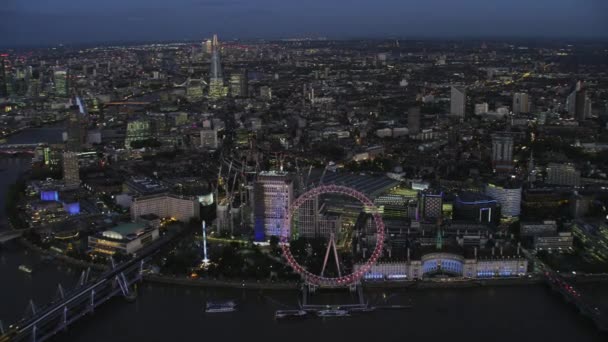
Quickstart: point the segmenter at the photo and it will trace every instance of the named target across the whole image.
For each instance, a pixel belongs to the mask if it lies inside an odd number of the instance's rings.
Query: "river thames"
[[[440,289],[407,290],[385,293],[381,290],[367,291],[366,297],[370,304],[397,304],[412,303],[413,309],[401,311],[381,311],[340,319],[309,319],[298,321],[280,322],[274,321],[274,310],[298,306],[298,292],[204,289],[144,283],[140,285],[138,298],[133,304],[117,297],[97,309],[93,314],[70,326],[66,332],[56,336],[56,341],[131,341],[136,340],[159,341],[190,341],[207,339],[229,341],[255,340],[314,341],[435,341],[443,340],[470,341],[606,341],[608,337],[596,331],[592,323],[577,313],[574,309],[542,285]],[[22,317],[30,297],[40,306],[54,297],[58,282],[66,288],[74,286],[81,270],[63,265],[42,262],[36,254],[25,250],[15,241],[0,247],[0,318],[6,326]],[[2,215],[4,220],[4,196],[8,187],[29,164],[29,160],[3,157],[0,161],[0,190],[2,194]],[[61,128],[25,130],[8,141],[25,143],[60,138]],[[239,309],[234,313],[206,314],[202,310],[207,299],[235,299]],[[346,291],[340,292],[319,292],[312,298],[315,303],[353,303],[356,297]],[[580,289],[591,294],[602,304],[608,307],[608,286],[604,284],[588,284]],[[34,271],[31,275],[18,271],[19,264],[34,265]]]

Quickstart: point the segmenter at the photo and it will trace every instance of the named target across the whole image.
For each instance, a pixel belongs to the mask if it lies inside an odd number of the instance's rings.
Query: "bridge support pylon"
[[[62,326],[64,331],[67,330],[67,318],[68,310],[67,306],[64,306],[62,317]]]
[[[95,304],[95,291],[93,288],[90,293],[90,298],[89,309],[92,314],[94,312]]]

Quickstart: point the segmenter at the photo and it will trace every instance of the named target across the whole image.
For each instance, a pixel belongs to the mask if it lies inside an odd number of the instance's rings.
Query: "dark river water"
[[[608,335],[598,333],[590,322],[543,286],[521,286],[488,288],[407,290],[385,293],[380,290],[366,291],[366,299],[373,304],[389,304],[411,303],[414,308],[403,311],[381,311],[340,319],[310,319],[299,321],[277,322],[273,318],[274,310],[297,306],[298,292],[284,292],[204,289],[144,284],[139,287],[139,298],[132,304],[119,297],[114,298],[55,338],[57,341],[203,341],[207,339],[225,341],[439,341],[608,341]],[[62,265],[41,262],[40,258],[14,242],[0,247],[0,318],[6,326],[22,317],[30,298],[40,305],[52,299],[60,282],[67,289],[75,284],[81,270]],[[20,172],[28,167],[29,160],[0,158],[0,192],[4,193]],[[235,299],[239,309],[234,313],[203,314],[204,302],[209,299]],[[357,299],[347,291],[316,293],[312,300],[316,303],[352,303]],[[26,131],[12,138],[16,142],[34,142],[47,134],[60,139],[61,129]],[[584,285],[582,290],[592,294],[603,306],[608,306],[608,286],[604,284]],[[30,275],[17,270],[20,264],[34,265],[34,272]]]

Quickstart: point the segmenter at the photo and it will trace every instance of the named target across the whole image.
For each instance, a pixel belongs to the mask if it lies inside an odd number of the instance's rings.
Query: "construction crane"
[[[309,181],[312,169],[312,164],[311,166],[310,164],[308,173],[306,179],[306,180],[304,184],[305,189],[306,189]]]
[[[215,187],[215,201],[219,201],[219,187],[221,186],[222,178],[221,174],[223,166],[223,163],[220,163],[219,171],[218,174],[217,183]]]
[[[231,190],[227,197],[228,201],[228,210],[230,222],[230,226],[231,234],[232,236],[234,233],[234,222],[233,218],[232,213],[234,198],[234,189],[236,182],[237,177],[239,172],[235,172],[232,185]]]
[[[323,180],[325,176],[327,170],[327,166],[325,166],[325,167],[319,180],[319,181],[318,185],[322,185],[323,184]]]
[[[232,168],[232,159],[229,164],[229,166],[226,179],[229,181],[230,175]],[[226,181],[224,184],[225,185],[224,190],[225,188],[226,195],[228,195],[228,185]]]
[[[242,164],[241,175],[241,183],[239,187],[240,203],[241,207],[240,214],[240,218],[241,228],[243,228],[244,222],[244,211],[243,209],[245,201],[244,191],[244,187],[247,182],[247,180],[245,172],[245,163]]]
[[[298,163],[298,159],[296,157],[295,162],[295,164],[298,180],[302,192],[306,191],[305,190],[304,182],[302,173]]]

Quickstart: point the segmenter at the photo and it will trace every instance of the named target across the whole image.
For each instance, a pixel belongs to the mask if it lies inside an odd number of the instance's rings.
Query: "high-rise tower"
[[[466,103],[466,92],[465,88],[461,87],[456,87],[452,86],[451,89],[450,113],[452,115],[461,117],[465,117]]]
[[[420,115],[421,117],[420,108],[418,107],[410,107],[408,113],[408,125],[409,133],[412,134],[416,134],[420,132]]]
[[[229,82],[230,94],[234,97],[248,97],[248,83],[247,74],[246,70],[241,72],[231,74]]]
[[[254,218],[255,222],[254,226],[255,238],[256,241],[263,241],[271,236],[281,236],[283,229],[284,220],[290,212],[291,204],[293,200],[293,182],[287,173],[283,172],[260,172],[254,185],[254,196],[255,200],[254,213]],[[285,230],[289,231],[289,227]]]
[[[69,92],[68,77],[68,70],[63,68],[55,68],[53,75],[55,88],[55,92],[56,96],[61,97],[67,97]]]
[[[84,108],[84,105],[78,96],[76,99],[77,105],[71,106],[67,124],[67,135],[66,150],[73,152],[78,152],[82,151],[83,146],[86,141],[86,112]]]
[[[529,113],[530,112],[530,108],[529,97],[527,93],[515,93],[513,97],[513,105],[512,112],[515,114],[525,113]]]
[[[69,188],[76,188],[80,185],[79,170],[78,155],[74,152],[63,152],[63,178],[65,186]]]
[[[9,96],[8,95],[7,82],[6,75],[5,58],[4,56],[0,56],[0,98]]]
[[[223,74],[221,66],[220,49],[218,40],[217,35],[213,35],[212,46],[210,70],[209,95],[209,98],[214,99],[218,99],[227,96],[227,90],[224,86]]]
[[[497,171],[502,172],[510,172],[513,168],[513,136],[508,133],[504,132],[492,135],[492,162],[493,166]]]
[[[586,96],[586,90],[582,81],[577,82],[575,90],[571,93],[567,100],[567,105],[569,113],[578,121],[583,121],[591,116],[591,103],[590,99]]]

